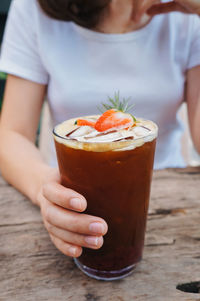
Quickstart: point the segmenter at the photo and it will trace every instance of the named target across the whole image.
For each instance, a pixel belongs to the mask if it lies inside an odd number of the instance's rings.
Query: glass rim
[[[74,143],[91,144],[100,144],[117,143],[126,143],[128,144],[136,142],[136,141],[144,139],[150,136],[155,136],[152,140],[152,141],[157,138],[158,134],[158,128],[157,124],[152,121],[151,121],[155,126],[155,132],[152,133],[152,132],[147,135],[143,137],[140,137],[126,140],[114,141],[94,141],[79,141],[75,139],[67,137],[67,136],[64,137],[56,133],[56,128],[59,124],[54,127],[52,131],[53,135],[63,140],[70,141]],[[144,142],[148,142],[150,141],[146,141]],[[145,120],[144,118],[143,120]]]

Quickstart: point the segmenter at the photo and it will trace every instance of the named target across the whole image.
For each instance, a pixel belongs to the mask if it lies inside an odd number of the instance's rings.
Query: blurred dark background
[[[11,1],[12,0],[0,0],[0,45],[1,45],[6,21],[9,8]],[[5,84],[6,75],[5,74],[0,72],[0,110],[1,110],[3,95]]]
[[[3,33],[4,29],[7,16],[8,11],[11,1],[12,0],[0,0],[0,41],[2,41]]]

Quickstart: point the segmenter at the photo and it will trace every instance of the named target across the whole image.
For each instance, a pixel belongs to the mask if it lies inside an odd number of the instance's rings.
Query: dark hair
[[[98,23],[100,19],[101,14],[105,7],[109,4],[111,0],[38,0],[39,3],[44,12],[49,16],[55,19],[66,21],[72,21],[82,26],[89,28],[95,27]]]

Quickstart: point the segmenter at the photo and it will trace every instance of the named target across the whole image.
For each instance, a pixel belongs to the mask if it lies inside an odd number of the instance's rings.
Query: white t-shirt
[[[106,100],[108,95],[112,96],[119,90],[122,97],[130,97],[135,106],[132,112],[135,116],[151,119],[159,125],[159,134],[154,168],[181,167],[185,166],[181,151],[180,141],[183,129],[181,124],[177,117],[177,112],[184,99],[185,74],[188,69],[200,64],[200,20],[197,16],[174,13],[156,16],[147,26],[137,31],[123,34],[108,34],[98,33],[79,26],[71,22],[57,21],[46,16],[40,8],[36,0],[14,0],[12,4],[5,33],[1,56],[0,65],[1,70],[35,82],[48,85],[47,95],[50,107],[53,125],[72,117],[99,113],[97,107]],[[54,165],[56,161],[52,143],[52,155],[50,164]]]

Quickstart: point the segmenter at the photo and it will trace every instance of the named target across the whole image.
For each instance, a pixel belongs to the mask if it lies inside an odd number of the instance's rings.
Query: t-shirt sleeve
[[[200,17],[196,16],[193,16],[193,17],[192,36],[190,49],[188,62],[187,69],[190,69],[198,65],[200,65]]]
[[[37,44],[36,21],[37,5],[35,0],[14,0],[11,4],[4,35],[3,43],[1,51],[0,62],[0,70],[7,73],[38,83],[43,84],[48,84],[48,74],[41,60],[39,52],[39,48]]]

